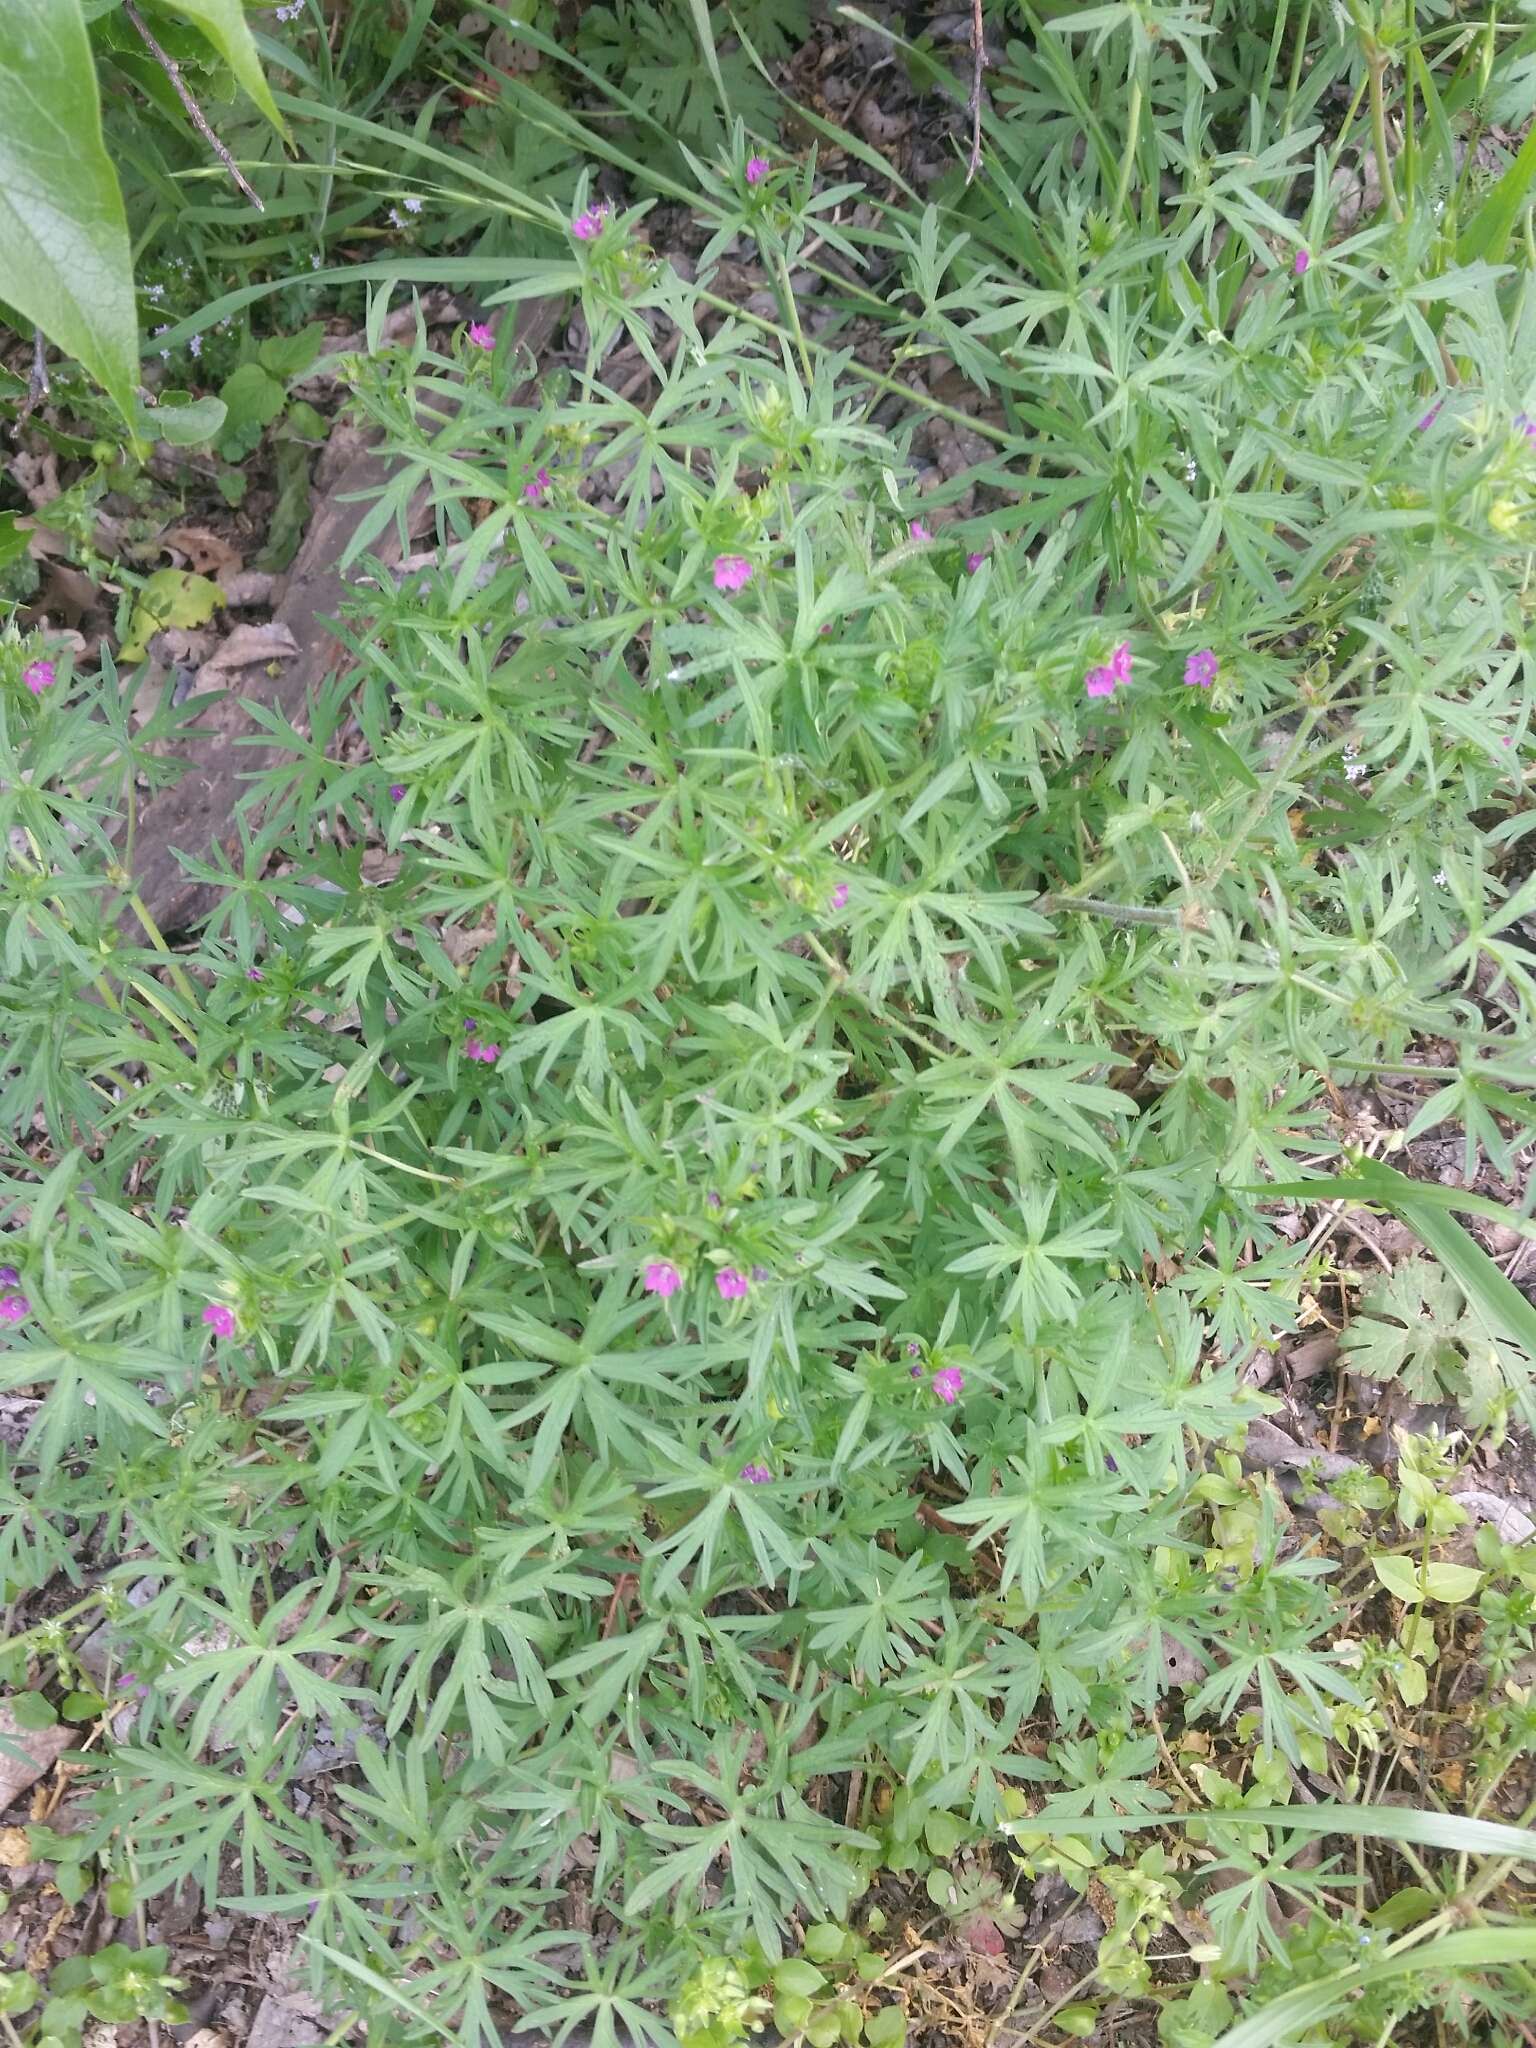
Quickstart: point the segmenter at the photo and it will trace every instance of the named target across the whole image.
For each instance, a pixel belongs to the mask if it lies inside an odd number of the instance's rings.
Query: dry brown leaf
[[[35,1860],[32,1852],[28,1835],[24,1828],[14,1827],[0,1828],[0,1866],[13,1870],[25,1867]]]
[[[0,1735],[8,1744],[7,1750],[0,1753],[0,1812],[7,1808],[38,1779],[44,1775],[71,1740],[71,1730],[57,1725],[43,1729],[24,1729],[19,1726],[12,1702],[18,1695],[0,1702]]]
[[[199,667],[194,685],[198,693],[228,688],[230,678],[247,669],[296,658],[299,651],[292,632],[279,620],[258,624],[237,625],[210,658]]]
[[[74,1907],[66,1902],[53,1913],[40,1938],[27,1956],[26,1968],[34,1974],[45,1974],[51,1967],[53,1959],[53,1944],[58,1934],[73,1916]],[[56,1892],[56,1887],[47,1886],[43,1896]]]
[[[226,571],[237,572],[243,567],[243,557],[224,537],[203,526],[187,524],[168,530],[162,537],[165,545],[185,557],[185,566],[198,574],[221,578]]]

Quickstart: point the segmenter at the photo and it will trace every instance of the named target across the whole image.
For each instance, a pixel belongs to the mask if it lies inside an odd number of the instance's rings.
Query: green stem
[[[849,357],[844,366],[846,372],[939,416],[964,429],[1011,450],[1021,447],[1020,437],[995,426],[980,415],[973,415],[939,401],[920,389],[865,366],[854,357]],[[733,301],[705,289],[698,292],[699,300],[747,324],[784,339],[793,340],[794,336],[778,322],[750,312]]]
[[[199,999],[196,991],[181,968],[137,890],[130,889],[128,896],[129,905],[155,950],[165,956],[169,978],[185,1001],[195,1009],[199,1006]]]
[[[1388,60],[1385,52],[1373,42],[1367,46],[1366,59],[1368,67],[1374,154],[1382,193],[1394,221],[1402,221],[1403,213],[1396,190],[1387,144],[1383,79]]]
[[[1191,921],[1186,911],[1168,906],[1136,906],[1093,897],[1057,893],[1042,895],[1035,905],[1043,914],[1081,913],[1103,917],[1114,923],[1152,925],[1175,928],[1186,927]]]
[[[1127,129],[1112,212],[1117,218],[1122,212],[1126,203],[1138,146],[1143,102],[1143,91],[1139,64],[1134,66],[1130,80],[1130,88]]]
[[[814,382],[814,372],[800,318],[787,256],[780,249],[779,264],[788,321],[791,325],[808,391]]]

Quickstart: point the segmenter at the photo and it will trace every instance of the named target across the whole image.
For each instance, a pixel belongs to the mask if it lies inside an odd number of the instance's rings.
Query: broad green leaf
[[[1427,1597],[1450,1604],[1459,1604],[1471,1598],[1479,1588],[1483,1575],[1479,1569],[1450,1562],[1431,1562],[1424,1568],[1423,1581]]]
[[[188,627],[203,624],[225,600],[217,584],[206,578],[176,569],[165,569],[151,574],[139,592],[130,621],[129,631],[120,651],[120,659],[136,663],[146,655],[149,638],[166,626]]]
[[[138,403],[135,414],[136,428],[142,439],[162,440],[172,446],[192,446],[210,440],[224,425],[228,408],[222,399],[210,395],[178,404],[163,403],[154,408]]]
[[[256,46],[239,0],[157,0],[161,9],[192,23],[205,34],[228,63],[237,80],[284,139],[288,134],[264,75]]]
[[[1397,1598],[1406,1602],[1413,1602],[1419,1598],[1420,1590],[1417,1570],[1413,1560],[1399,1555],[1372,1556],[1370,1561],[1377,1577],[1384,1587]]]
[[[96,73],[79,0],[7,0],[0,42],[0,297],[74,359],[107,391],[127,419],[131,417],[138,372],[138,346],[129,239],[118,181],[103,145]]]

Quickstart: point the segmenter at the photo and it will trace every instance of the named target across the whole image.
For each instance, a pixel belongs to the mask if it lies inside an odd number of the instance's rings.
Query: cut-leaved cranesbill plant
[[[572,295],[580,310],[563,363],[536,382],[492,321],[385,343],[379,298],[351,384],[395,467],[361,542],[346,669],[312,707],[335,758],[264,712],[291,758],[255,773],[234,849],[193,861],[219,900],[171,952],[121,864],[171,715],[135,730],[133,680],[18,630],[0,648],[6,1271],[0,1384],[29,1403],[3,1473],[8,1593],[78,1587],[0,1652],[8,1683],[103,1687],[71,1855],[286,1920],[344,2039],[491,2043],[508,2020],[667,2044],[671,1999],[703,2040],[739,2039],[779,1988],[793,2022],[896,2036],[911,1990],[778,1986],[805,1926],[849,1929],[871,1882],[965,1844],[979,1904],[1002,1901],[975,1844],[1070,1881],[1115,1858],[1102,1992],[1160,1999],[1154,1931],[1179,1927],[1210,1988],[1179,2002],[1167,2041],[1394,2019],[1454,1972],[1467,2032],[1504,2010],[1529,1932],[1423,1918],[1430,1940],[1373,1945],[1363,1871],[1305,1859],[1317,1834],[1365,1834],[1405,1855],[1528,1856],[1525,1832],[1411,1832],[1318,1794],[1392,1729],[1365,1636],[1391,1590],[1231,1450],[1268,1404],[1246,1375],[1328,1277],[1265,1194],[1339,1164],[1338,1089],[1381,1071],[1467,1091],[1510,1147],[1531,1139],[1529,543],[1536,530],[1532,287],[1501,245],[1463,253],[1405,168],[1386,205],[1345,204],[1333,157],[1360,144],[1348,93],[1325,146],[1304,58],[1347,87],[1354,56],[1305,14],[1217,45],[1176,9],[1038,22],[1004,78],[1043,122],[990,119],[996,162],[965,198],[843,229],[817,170],[750,143],[701,170],[700,267],[652,249],[644,207],[581,181],[558,216],[424,140],[411,153],[558,249],[481,264],[504,299]],[[794,289],[826,254],[882,260],[876,302],[909,374],[955,364],[983,395],[976,415],[845,350]],[[1484,1619],[1504,1665],[1479,1707],[1507,1775],[1536,1742],[1515,1669],[1528,1590],[1511,1567]],[[779,315],[723,304],[714,260],[738,238],[761,254]],[[1481,1400],[1491,1423],[1524,1396],[1520,1317],[1507,1313]],[[1485,1278],[1432,1216],[1423,1232],[1474,1310]],[[365,561],[369,541],[425,503],[405,570]],[[1080,31],[1121,83],[1084,93],[1067,40]],[[1190,1850],[1131,1838],[1211,1807]],[[1369,122],[1384,76],[1370,54],[1355,97]],[[1281,2017],[1233,2018],[1253,1982]],[[1468,1888],[1493,1911],[1497,1859]]]

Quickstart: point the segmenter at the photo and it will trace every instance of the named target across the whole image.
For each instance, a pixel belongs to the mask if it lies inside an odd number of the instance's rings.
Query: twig
[[[243,175],[229,150],[214,132],[182,78],[180,68],[156,40],[132,0],[124,0],[124,10],[151,54],[167,75],[195,127],[225,167],[239,189],[259,213],[264,213],[264,203]]]
[[[982,113],[981,102],[983,77],[987,62],[984,40],[982,0],[972,0],[971,42],[972,62],[972,79],[969,103],[972,125],[971,147],[965,183],[968,187],[980,169],[982,142]]]
[[[13,437],[19,438],[24,427],[32,414],[49,394],[51,389],[46,359],[46,344],[43,329],[34,327],[33,358],[27,395],[18,409],[13,425]]]

